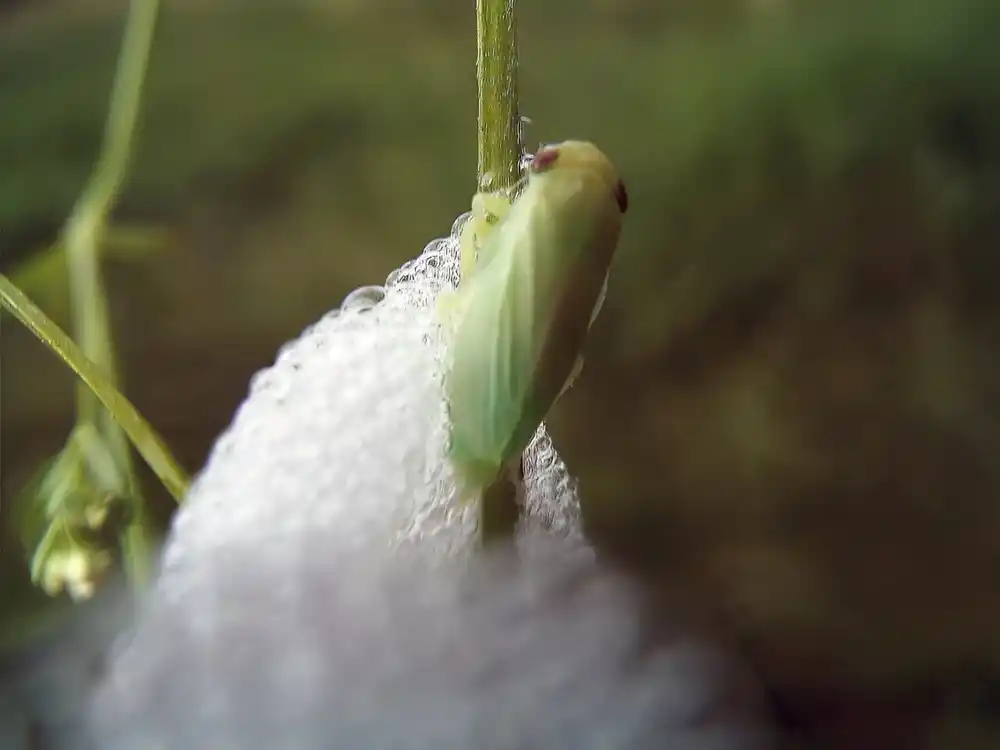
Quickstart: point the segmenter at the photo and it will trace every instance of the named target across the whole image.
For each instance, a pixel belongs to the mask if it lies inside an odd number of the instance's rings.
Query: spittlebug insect
[[[451,364],[446,385],[451,425],[450,457],[456,470],[461,496],[468,500],[481,494],[509,461],[519,457],[551,407],[579,374],[586,335],[603,302],[610,265],[615,252],[628,202],[626,189],[608,158],[590,142],[568,141],[540,149],[529,162],[526,186],[507,209],[501,195],[478,197],[478,210],[499,214],[499,221],[491,227],[481,221],[463,239],[463,278],[458,291],[442,299],[438,308],[451,331]]]

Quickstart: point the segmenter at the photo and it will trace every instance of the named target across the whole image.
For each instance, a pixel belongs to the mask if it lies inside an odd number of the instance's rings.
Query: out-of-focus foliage
[[[765,676],[794,700],[815,693],[930,695],[958,674],[1000,672],[1000,512],[997,289],[1000,200],[1000,7],[986,0],[787,3],[521,3],[521,87],[530,143],[576,137],[594,140],[612,157],[629,185],[631,205],[605,311],[595,327],[583,376],[552,418],[557,445],[580,477],[591,529],[600,543],[640,571],[722,609],[756,656]],[[268,362],[277,346],[359,284],[371,283],[447,229],[474,191],[473,4],[213,3],[167,3],[153,58],[135,173],[119,214],[169,228],[172,250],[109,268],[126,392],[194,468],[245,392],[250,373]],[[0,23],[0,98],[8,115],[0,119],[0,265],[49,240],[71,205],[96,152],[120,29],[119,3],[68,8],[53,2],[18,11]],[[71,416],[69,377],[26,333],[4,326],[3,504],[62,439]],[[23,561],[11,552],[0,567],[0,586],[24,585]]]

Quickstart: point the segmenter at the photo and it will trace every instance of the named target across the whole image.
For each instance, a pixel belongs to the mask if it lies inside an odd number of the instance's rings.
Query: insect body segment
[[[484,260],[482,253],[488,236],[497,224],[503,221],[510,210],[512,202],[506,190],[486,193],[478,193],[474,196],[472,204],[472,216],[466,224],[461,235],[460,256],[461,282],[465,283],[471,276],[479,260]]]
[[[485,193],[474,207],[482,210],[463,234],[462,284],[446,306],[452,360],[446,386],[451,424],[450,455],[465,496],[478,494],[496,478],[507,462],[518,459],[549,410],[581,369],[584,340],[602,302],[610,264],[616,249],[627,198],[616,171],[606,157],[591,143],[569,141],[539,150],[530,163],[526,187],[507,209],[504,197]],[[496,224],[489,224],[486,212],[500,217]],[[477,249],[478,261],[466,257]]]

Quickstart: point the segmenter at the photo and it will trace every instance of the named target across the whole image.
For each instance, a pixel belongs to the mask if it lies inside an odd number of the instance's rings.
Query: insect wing
[[[539,326],[536,293],[537,249],[529,232],[524,231],[526,213],[514,212],[489,238],[488,261],[479,269],[466,291],[470,296],[469,303],[455,334],[449,389],[452,425],[453,454],[460,460],[502,463],[506,458],[511,441],[523,419],[527,395],[532,384],[538,348]]]

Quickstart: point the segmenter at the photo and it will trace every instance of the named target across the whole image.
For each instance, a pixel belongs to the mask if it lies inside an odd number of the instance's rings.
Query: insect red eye
[[[619,179],[614,192],[616,201],[622,213],[626,213],[628,208],[628,194],[625,186],[623,182]]]
[[[540,172],[544,171],[552,166],[559,156],[559,152],[557,148],[544,148],[535,153],[531,161],[530,166],[531,171],[536,172]]]

